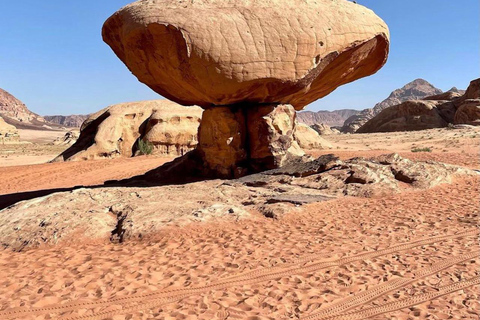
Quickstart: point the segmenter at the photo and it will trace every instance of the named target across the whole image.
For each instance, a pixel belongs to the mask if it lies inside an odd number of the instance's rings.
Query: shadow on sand
[[[122,180],[106,181],[103,185],[85,186],[78,186],[67,188],[60,188],[39,190],[0,195],[0,210],[4,209],[18,202],[46,196],[54,193],[63,192],[67,192],[82,188],[94,189],[99,188],[128,187],[153,187],[169,185],[178,185],[217,178],[206,172],[204,167],[200,160],[199,156],[195,151],[191,151],[183,156],[145,173],[145,174]]]

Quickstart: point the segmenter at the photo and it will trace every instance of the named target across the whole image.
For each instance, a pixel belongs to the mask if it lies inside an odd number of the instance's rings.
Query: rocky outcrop
[[[441,116],[434,101],[408,101],[398,105],[390,107],[384,110],[356,131],[358,133],[386,132],[403,131],[412,131],[446,127],[448,124]]]
[[[454,124],[463,124],[479,126],[480,124],[480,99],[467,99],[459,106],[455,114],[454,120]]]
[[[179,0],[147,0],[135,2],[121,9],[105,22],[102,33],[104,40],[137,78],[156,92],[182,105],[198,105],[206,109],[199,132],[199,148],[189,160],[198,159],[199,165],[189,164],[210,172],[210,176],[229,177],[245,174],[250,170],[257,171],[284,165],[292,158],[303,154],[294,139],[296,120],[295,110],[301,110],[309,103],[327,95],[339,86],[375,73],[385,64],[389,49],[389,32],[385,23],[370,10],[354,3],[336,0],[304,1],[300,0],[234,1],[206,0],[186,2]]]
[[[74,144],[75,144],[79,137],[79,132],[77,131],[67,131],[63,137],[60,137],[54,140],[51,144],[54,145],[70,146]]]
[[[147,0],[135,2],[121,9],[106,21],[103,28],[103,39],[139,80],[163,96],[184,105],[197,105],[205,107],[243,103],[268,103],[291,104],[297,110],[333,91],[338,86],[372,74],[379,70],[386,61],[389,44],[389,32],[385,23],[370,10],[360,5],[341,0],[321,0],[317,1],[285,0],[252,1],[242,0],[227,1],[219,0],[203,0],[187,2],[179,0]]]
[[[18,142],[20,138],[19,135],[18,131],[16,127],[5,122],[1,116],[0,118],[0,143],[5,143]]]
[[[320,124],[315,124],[311,126],[312,129],[316,131],[319,135],[331,135],[338,134],[341,132],[336,129],[322,123]]]
[[[76,128],[80,128],[82,124],[89,116],[90,115],[73,115],[65,116],[59,115],[56,115],[52,116],[44,116],[45,120],[49,122],[49,123],[53,123],[61,126],[68,127]]]
[[[153,144],[153,154],[171,155],[178,156],[183,155],[197,147],[198,143],[198,129],[202,116],[202,110],[197,107],[187,107],[176,106],[172,108],[165,107],[155,110],[148,120],[143,140]]]
[[[388,98],[379,103],[372,109],[365,109],[357,115],[355,115],[347,119],[344,124],[341,131],[347,133],[354,133],[361,127],[371,119],[376,116],[385,109],[402,103],[406,101],[423,99],[427,97],[438,95],[443,93],[443,92],[426,81],[422,79],[416,79],[403,87],[392,92]]]
[[[333,148],[332,144],[319,135],[319,133],[312,128],[304,124],[298,124],[296,130],[295,134],[295,138],[297,142],[300,147],[306,150],[325,149],[331,149]]]
[[[347,119],[352,116],[360,113],[360,110],[346,109],[340,109],[342,110],[328,111],[320,111],[316,112],[308,111],[304,111],[298,112],[297,117],[299,122],[311,126],[319,124],[323,124],[331,127],[334,126],[342,126]]]
[[[300,161],[292,162],[281,168],[228,181],[214,180],[182,185],[171,185],[144,187],[111,185],[104,188],[82,188],[67,192],[54,193],[43,197],[17,203],[0,212],[0,246],[16,250],[43,245],[52,245],[79,241],[105,240],[125,242],[160,232],[172,225],[178,226],[212,220],[231,221],[253,217],[259,213],[272,218],[281,218],[283,214],[300,212],[304,204],[325,201],[344,196],[365,197],[383,196],[402,192],[406,186],[412,189],[426,189],[442,183],[449,183],[457,175],[477,175],[472,171],[454,166],[431,162],[416,162],[394,155],[386,155],[370,159],[358,158],[342,161],[332,155],[325,155],[313,161],[305,162]]]
[[[412,131],[445,127],[449,124],[457,124],[480,125],[480,78],[471,82],[469,87],[461,97],[458,92],[452,91],[442,94],[427,97],[423,100],[415,101],[408,101],[398,105],[390,107],[384,110],[356,131],[360,133],[384,132],[401,131]]]
[[[196,139],[192,137],[192,132],[196,132],[201,118],[202,110],[197,107],[184,107],[166,100],[125,103],[108,107],[90,116],[83,124],[81,128],[80,136],[76,143],[60,155],[53,161],[70,161],[122,157],[130,157],[136,154],[140,138],[153,145],[155,153],[178,156],[196,147]],[[187,138],[191,136],[193,140]]]

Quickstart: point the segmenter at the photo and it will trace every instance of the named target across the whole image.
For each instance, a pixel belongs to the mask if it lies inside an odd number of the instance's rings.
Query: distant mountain
[[[65,116],[59,115],[56,115],[52,116],[44,116],[44,117],[48,122],[56,124],[61,126],[68,127],[72,127],[77,128],[81,127],[82,123],[87,119],[89,115],[73,115]]]
[[[27,108],[25,104],[16,98],[8,92],[0,88],[0,114],[8,123],[8,120],[19,121],[19,122],[30,123],[36,120],[36,121],[45,122],[45,120],[39,115],[32,112]]]
[[[48,123],[44,118],[37,114],[30,111],[25,104],[8,92],[0,88],[0,115],[6,123],[14,126],[18,129],[48,130],[61,129],[56,124]]]
[[[443,91],[435,87],[424,79],[417,79],[398,89],[393,91],[388,98],[377,104],[371,109],[365,109],[358,114],[352,116],[346,120],[342,128],[342,131],[348,133],[354,133],[369,120],[376,116],[383,110],[389,107],[397,105],[410,100],[419,100],[427,97],[441,94]]]
[[[359,113],[359,110],[347,109],[340,109],[342,110],[328,111],[320,111],[316,112],[306,111],[298,112],[297,114],[299,122],[301,122],[311,126],[315,124],[325,124],[329,126],[342,126],[347,118],[348,118]]]

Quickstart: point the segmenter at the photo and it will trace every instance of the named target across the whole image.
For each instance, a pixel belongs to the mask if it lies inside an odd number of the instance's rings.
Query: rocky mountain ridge
[[[442,94],[442,90],[437,88],[424,79],[417,79],[400,88],[395,90],[384,100],[376,104],[373,108],[365,109],[358,114],[352,116],[345,121],[342,128],[342,132],[349,133],[354,133],[367,122],[385,109],[402,103],[406,101],[415,100],[419,100],[431,96]]]
[[[52,116],[44,116],[45,120],[51,123],[66,127],[79,128],[80,128],[82,124],[89,116],[90,115],[70,115],[66,116],[60,115],[54,115]]]
[[[317,112],[307,111],[298,112],[297,117],[298,121],[307,125],[311,126],[317,124],[322,124],[322,123],[331,127],[334,126],[341,126],[344,124],[345,120],[352,116],[360,113],[360,110],[348,109],[339,109],[341,110],[327,111],[322,110]]]

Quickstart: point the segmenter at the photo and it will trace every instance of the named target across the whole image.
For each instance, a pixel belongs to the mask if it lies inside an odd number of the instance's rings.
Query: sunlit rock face
[[[385,23],[370,10],[355,3],[339,0],[139,0],[121,9],[108,19],[103,26],[103,39],[139,80],[164,97],[183,105],[197,105],[205,109],[199,132],[198,157],[206,169],[221,177],[233,177],[282,166],[293,158],[302,156],[303,152],[295,140],[296,126],[295,110],[301,110],[308,104],[329,94],[339,86],[375,73],[385,64],[389,49],[389,31]]]
[[[385,23],[369,9],[355,3],[343,0],[212,0],[141,0],[124,7],[107,20],[103,28],[103,39],[139,80],[163,96],[184,105],[198,105],[204,107],[215,105],[229,105],[246,102],[257,103],[279,103],[292,104],[298,111],[310,103],[325,96],[341,85],[372,74],[379,70],[386,62],[389,45],[389,31]]]

